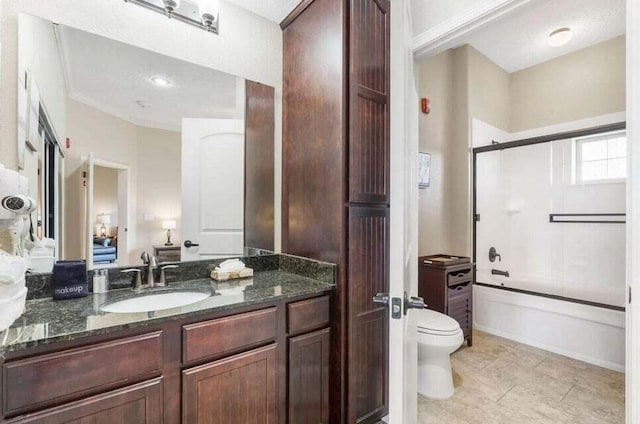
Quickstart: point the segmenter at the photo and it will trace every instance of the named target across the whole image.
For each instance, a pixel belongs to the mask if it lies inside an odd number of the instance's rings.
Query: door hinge
[[[632,296],[632,288],[630,285],[628,288],[628,304],[631,304]]]

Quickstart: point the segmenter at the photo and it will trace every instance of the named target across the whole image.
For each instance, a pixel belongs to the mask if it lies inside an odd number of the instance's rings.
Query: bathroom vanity
[[[472,283],[473,266],[468,257],[461,260],[452,260],[450,264],[446,264],[436,261],[431,261],[431,256],[419,257],[418,295],[423,298],[429,309],[446,314],[455,319],[459,324],[463,332],[468,345],[472,347],[472,314],[473,310]],[[448,255],[433,255],[441,258]],[[425,264],[425,260],[431,262]]]
[[[65,301],[54,301],[48,298],[28,301],[26,313],[3,335],[1,416],[6,423],[57,423],[82,421],[146,423],[187,423],[218,422],[243,424],[256,423],[327,423],[329,418],[330,317],[336,268],[329,264],[271,254],[272,269],[256,272],[253,278],[222,282],[203,279],[174,283],[167,288],[151,290],[155,294],[170,292],[199,292],[209,294],[205,300],[176,308],[144,312],[104,313],[101,307],[130,297],[149,295],[149,290],[137,295],[126,289]]]

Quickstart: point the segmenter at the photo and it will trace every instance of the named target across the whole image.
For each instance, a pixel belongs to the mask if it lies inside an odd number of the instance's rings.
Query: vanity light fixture
[[[219,0],[124,0],[125,2],[139,5],[164,15],[168,17],[200,28],[213,33],[218,34],[219,22]]]
[[[165,87],[171,85],[171,84],[170,80],[164,77],[159,76],[155,76],[150,78],[151,82],[155,84],[156,85]]]
[[[571,29],[567,27],[563,27],[555,30],[550,33],[548,37],[548,44],[553,47],[559,47],[564,45],[568,43],[571,39],[573,35]]]

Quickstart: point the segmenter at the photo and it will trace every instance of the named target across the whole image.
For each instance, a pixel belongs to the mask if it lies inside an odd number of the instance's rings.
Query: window
[[[575,140],[576,163],[575,170],[575,183],[582,183],[599,182],[610,181],[617,181],[625,179],[627,175],[627,165],[626,150],[627,140],[625,131],[619,131],[610,133],[580,138]]]

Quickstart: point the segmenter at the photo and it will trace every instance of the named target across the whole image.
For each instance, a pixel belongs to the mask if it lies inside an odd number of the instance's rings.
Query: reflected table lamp
[[[107,230],[106,225],[107,225],[111,224],[111,220],[110,215],[108,215],[103,213],[97,216],[97,222],[101,225],[100,228],[100,236],[104,238],[107,234]]]
[[[164,246],[172,246],[173,244],[171,241],[171,230],[174,230],[176,227],[176,220],[164,220],[162,223],[162,228],[166,230],[167,230],[167,241]]]

